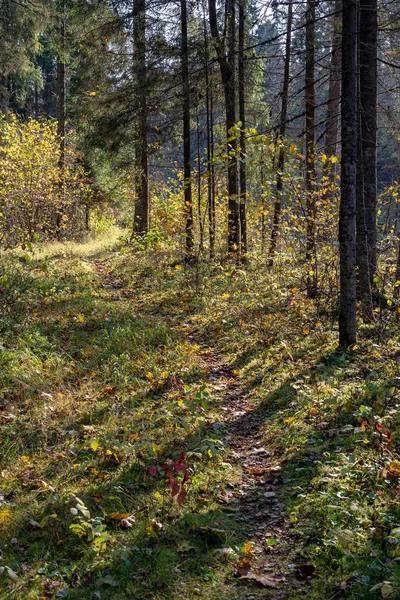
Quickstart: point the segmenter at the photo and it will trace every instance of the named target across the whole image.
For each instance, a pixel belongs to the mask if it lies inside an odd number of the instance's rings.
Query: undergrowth
[[[307,298],[293,264],[282,260],[273,275],[268,273],[263,256],[252,256],[243,270],[230,265],[187,266],[167,250],[138,250],[114,236],[110,241],[48,245],[33,252],[9,252],[3,258],[0,331],[1,504],[0,509],[0,598],[95,598],[99,599],[148,598],[271,598],[278,593],[237,577],[243,559],[255,564],[259,546],[266,548],[272,564],[256,565],[268,574],[276,556],[281,558],[282,589],[286,598],[395,598],[400,596],[399,401],[397,313],[390,306],[383,309],[376,324],[363,327],[358,346],[339,352],[330,298],[317,304]],[[230,456],[223,416],[223,393],[215,386],[207,357],[211,353],[221,359],[250,402],[248,410],[259,416],[259,434],[282,478],[277,497],[267,501],[261,494],[255,501],[260,510],[280,515],[283,525],[277,533],[262,532],[265,539],[251,535],[258,521],[241,517],[238,499],[224,500],[226,490],[240,488],[242,464]]]

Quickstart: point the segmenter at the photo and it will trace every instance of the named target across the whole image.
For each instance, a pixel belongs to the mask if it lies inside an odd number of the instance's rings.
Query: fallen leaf
[[[400,462],[398,461],[391,461],[388,466],[388,470],[390,475],[398,477],[400,476]]]
[[[108,518],[113,520],[117,520],[126,519],[130,517],[131,516],[130,513],[112,512],[107,515]]]
[[[43,480],[37,480],[33,482],[33,485],[40,489],[52,491],[54,492],[55,491],[53,486],[52,486]]]
[[[135,522],[135,518],[132,514],[131,516],[124,518],[120,521],[119,526],[123,529],[131,529]]]
[[[243,576],[247,575],[247,574],[250,569],[252,565],[252,563],[249,559],[245,558],[242,559],[242,560],[238,562],[236,566],[237,568],[237,575]]]
[[[103,388],[103,393],[109,395],[111,395],[115,393],[116,389],[116,387],[107,387]]]
[[[263,495],[264,497],[268,499],[273,498],[277,495],[276,494],[275,492],[265,492]]]
[[[277,588],[282,580],[278,579],[273,576],[269,575],[263,575],[255,573],[249,573],[240,577],[241,580],[245,579],[246,580],[252,580],[258,583],[264,587],[268,587]]]
[[[245,543],[243,549],[243,553],[248,556],[252,556],[253,554],[252,550],[253,546],[253,544],[249,541]]]
[[[252,467],[254,468],[250,468],[246,469],[246,472],[252,474],[256,476],[260,476],[264,475],[265,471],[265,469],[258,468],[256,467]]]

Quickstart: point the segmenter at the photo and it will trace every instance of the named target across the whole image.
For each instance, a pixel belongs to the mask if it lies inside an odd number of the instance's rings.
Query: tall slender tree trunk
[[[342,0],[335,0],[335,10],[332,19],[332,35],[331,60],[329,78],[329,85],[325,139],[325,155],[329,159],[337,155],[338,147],[338,138],[340,119],[341,70],[341,22]],[[335,182],[336,168],[336,164],[328,159],[325,164],[324,172],[327,189],[326,197],[333,197]]]
[[[202,252],[204,245],[204,225],[202,213],[201,199],[202,195],[201,176],[201,150],[200,146],[201,144],[200,135],[199,112],[199,98],[198,101],[198,108],[196,116],[196,127],[197,149],[197,202],[199,225],[199,252]]]
[[[235,71],[235,0],[226,0],[226,40],[221,38],[218,26],[215,0],[209,0],[210,29],[215,45],[221,73],[221,77],[224,90],[226,132],[228,160],[227,177],[228,199],[228,253],[238,255],[240,248],[240,225],[238,199],[237,140],[234,131],[236,123],[236,104]]]
[[[59,45],[57,57],[57,79],[56,84],[57,88],[57,132],[59,140],[59,147],[60,153],[58,162],[59,174],[59,203],[56,215],[56,234],[59,238],[61,234],[62,218],[64,209],[65,183],[65,145],[66,123],[66,77],[65,54],[65,0],[61,0],[60,9],[61,14],[59,18]]]
[[[264,252],[266,240],[266,220],[265,215],[266,211],[265,192],[265,188],[264,165],[264,153],[262,152],[260,163],[260,179],[261,201],[261,249],[262,253]]]
[[[183,131],[184,175],[184,210],[186,218],[185,233],[185,258],[188,263],[194,261],[194,242],[193,219],[192,192],[191,161],[190,117],[190,94],[189,81],[188,58],[188,43],[187,20],[187,0],[181,0],[181,63],[182,81],[183,103]]]
[[[341,22],[342,0],[335,0],[335,10],[332,19],[332,35],[331,60],[329,78],[329,85],[325,139],[325,153],[328,158],[337,154],[338,136],[340,120],[340,104],[341,82],[341,62],[342,58],[341,45]]]
[[[209,136],[210,150],[210,163],[211,167],[210,176],[210,198],[211,202],[210,205],[211,215],[210,224],[212,221],[212,244],[210,236],[210,258],[213,258],[215,253],[216,225],[216,204],[215,200],[216,196],[216,182],[214,156],[214,99],[212,87],[209,92],[209,109],[210,107],[209,118],[210,132]]]
[[[238,45],[238,85],[239,107],[239,121],[241,122],[240,143],[240,160],[239,167],[240,199],[239,209],[240,219],[240,250],[242,262],[246,260],[247,248],[247,222],[246,213],[247,191],[246,162],[246,136],[245,132],[246,122],[245,95],[245,57],[244,52],[246,32],[245,29],[245,4],[246,0],[239,0]]]
[[[356,342],[356,198],[357,176],[357,13],[357,0],[343,0],[342,31],[342,97],[341,118],[342,140],[341,179],[341,195],[339,225],[340,281],[339,344],[346,347]]]
[[[371,320],[373,313],[372,287],[377,265],[377,227],[376,223],[377,203],[377,164],[376,160],[377,126],[377,0],[360,0],[359,17],[359,111],[358,119],[359,131],[358,143],[359,147],[357,170],[357,258],[359,295],[363,309],[363,315],[366,320]]]
[[[146,55],[146,0],[133,0],[133,37],[134,51],[133,66],[135,82],[135,94],[137,114],[135,137],[135,210],[133,229],[133,234],[143,236],[149,231],[149,200],[148,177],[148,156],[147,125],[148,116],[147,99],[147,78]]]
[[[316,176],[315,161],[315,49],[315,9],[317,4],[316,0],[307,0],[306,28],[306,63],[305,86],[305,116],[306,172],[305,180],[306,186],[306,257],[308,273],[307,278],[307,291],[309,296],[315,296],[317,291],[315,251],[316,198],[315,193]]]
[[[280,122],[279,135],[279,153],[277,167],[277,173],[273,221],[269,251],[269,267],[273,266],[279,232],[282,200],[283,184],[283,177],[285,165],[285,149],[283,143],[286,131],[287,112],[290,71],[291,47],[291,38],[293,15],[293,0],[289,0],[287,20],[285,54],[284,74],[282,92],[282,98]]]
[[[206,116],[207,138],[207,168],[208,172],[207,187],[208,208],[209,228],[209,252],[210,260],[213,260],[215,253],[215,203],[214,174],[213,151],[213,104],[212,91],[210,86],[209,73],[209,59],[208,38],[205,14],[205,9],[203,18],[204,24],[205,71],[206,93]]]

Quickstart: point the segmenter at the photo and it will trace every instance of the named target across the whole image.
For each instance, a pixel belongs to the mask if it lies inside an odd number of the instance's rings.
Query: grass
[[[399,598],[400,503],[398,339],[396,313],[391,307],[382,308],[376,325],[363,327],[358,346],[346,352],[337,351],[337,332],[332,325],[330,300],[318,305],[306,298],[294,266],[282,261],[274,275],[268,273],[263,257],[252,256],[245,270],[216,266],[185,267],[168,249],[134,252],[116,233],[103,240],[45,246],[30,256],[12,251],[3,256],[6,275],[2,275],[0,342],[1,503],[0,508],[0,598],[68,598],[239,599],[275,597],[282,592],[290,600],[330,598]],[[232,458],[224,420],[224,388],[214,381],[211,357],[227,367],[231,377],[223,380],[226,389],[235,384],[248,399],[247,417],[256,419],[258,440],[266,447],[280,476],[274,501],[265,500],[256,474],[246,488],[243,483],[244,460]],[[257,573],[285,575],[276,589],[237,578],[245,558]],[[166,485],[167,464],[181,491],[183,475],[188,472],[187,495],[179,506]],[[280,519],[278,527],[259,532],[257,520],[242,508],[251,505],[255,512]],[[302,579],[297,564],[313,565],[313,575]],[[382,423],[382,432],[375,430],[375,422]],[[229,492],[230,502],[220,501]]]

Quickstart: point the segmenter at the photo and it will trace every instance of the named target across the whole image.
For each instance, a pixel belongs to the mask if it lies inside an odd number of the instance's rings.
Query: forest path
[[[201,365],[208,373],[208,388],[212,397],[217,398],[224,430],[224,442],[227,453],[225,461],[240,470],[240,476],[237,482],[228,484],[225,494],[218,500],[227,512],[234,512],[248,540],[246,547],[246,557],[237,563],[235,575],[239,579],[242,590],[247,589],[243,597],[249,600],[261,597],[279,600],[285,598],[285,588],[287,583],[287,561],[289,553],[285,539],[288,535],[288,520],[285,514],[285,506],[280,499],[282,482],[279,457],[275,456],[262,431],[263,415],[252,403],[236,374],[215,349],[207,345],[207,341],[199,341],[189,334],[202,347],[198,359]],[[263,589],[262,597],[255,593],[254,584]],[[295,581],[290,583],[295,586],[299,583]]]
[[[260,598],[270,598],[274,600],[284,600],[290,578],[290,588],[296,587],[301,584],[288,574],[288,559],[291,552],[289,539],[289,523],[281,497],[282,478],[279,457],[274,455],[262,429],[264,414],[252,403],[250,395],[245,391],[236,373],[214,346],[209,345],[209,340],[201,338],[189,328],[184,334],[188,341],[198,350],[193,356],[208,378],[207,389],[213,399],[217,400],[220,417],[218,424],[223,426],[224,434],[223,440],[226,451],[225,464],[240,473],[238,480],[227,482],[226,491],[217,499],[223,511],[233,516],[243,536],[248,540],[245,545],[245,557],[234,564],[234,577],[237,582],[238,598],[248,600]],[[108,270],[107,261],[95,260],[92,265],[103,286],[111,291],[114,300],[123,299],[126,295],[123,281]]]

